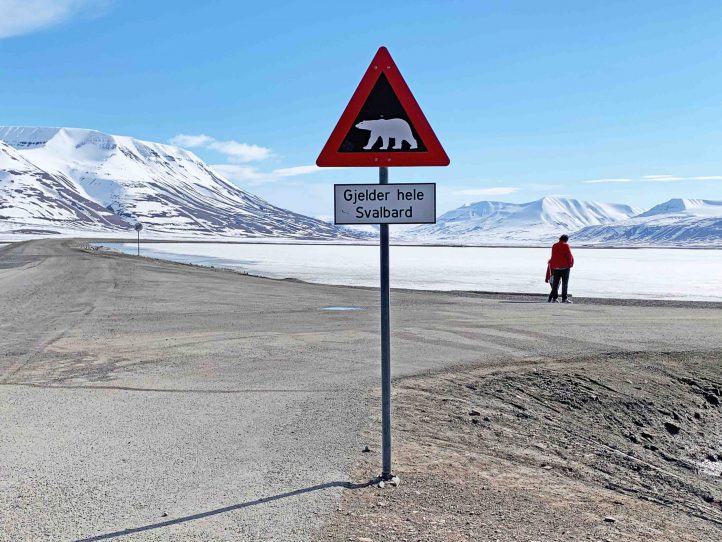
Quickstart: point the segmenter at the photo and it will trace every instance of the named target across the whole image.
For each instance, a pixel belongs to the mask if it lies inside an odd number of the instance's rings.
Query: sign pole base
[[[382,388],[382,466],[381,481],[388,481],[394,478],[391,467],[392,459],[391,440],[391,369],[390,304],[389,255],[389,224],[380,224],[380,287],[381,321],[381,366]],[[388,167],[379,167],[379,185],[388,184]]]

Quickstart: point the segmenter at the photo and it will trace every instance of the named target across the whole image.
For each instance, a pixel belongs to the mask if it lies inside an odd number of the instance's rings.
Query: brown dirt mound
[[[492,541],[558,541],[597,540],[624,541],[718,541],[722,534],[722,353],[711,352],[675,354],[612,354],[580,360],[513,364],[493,369],[485,368],[400,380],[395,386],[395,469],[401,480],[401,486],[346,491],[338,510],[320,537],[325,540]],[[378,454],[361,454],[356,475],[360,479],[378,474]],[[370,437],[371,451],[379,451],[378,443]]]

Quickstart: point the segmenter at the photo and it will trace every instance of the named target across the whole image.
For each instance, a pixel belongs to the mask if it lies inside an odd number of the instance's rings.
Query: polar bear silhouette
[[[393,149],[398,150],[402,149],[402,143],[406,141],[412,150],[417,149],[417,142],[413,136],[409,124],[404,120],[399,118],[389,119],[366,120],[356,124],[356,128],[364,130],[370,131],[370,136],[364,150],[370,150],[381,137],[382,143],[380,150],[387,150],[389,147],[390,139],[394,139],[395,143]]]

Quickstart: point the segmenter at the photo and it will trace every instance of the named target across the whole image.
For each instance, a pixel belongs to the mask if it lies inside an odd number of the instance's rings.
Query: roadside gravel
[[[675,354],[611,354],[494,368],[482,367],[399,380],[395,387],[395,470],[402,484],[345,491],[340,505],[318,538],[323,540],[390,541],[577,541],[581,540],[714,542],[722,538],[722,351]],[[360,454],[354,475],[360,479],[374,475],[378,468],[372,454]],[[379,450],[375,431],[365,433],[371,450]]]

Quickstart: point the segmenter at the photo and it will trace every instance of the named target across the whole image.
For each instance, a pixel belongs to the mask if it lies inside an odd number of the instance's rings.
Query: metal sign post
[[[382,428],[382,466],[381,481],[393,480],[392,465],[391,404],[391,357],[389,247],[389,224],[415,224],[436,223],[435,184],[431,183],[389,185],[388,178],[388,166],[448,166],[449,159],[386,48],[380,47],[315,163],[320,167],[379,167],[379,185],[334,185],[334,224],[380,224],[380,289]]]
[[[381,476],[382,480],[390,480],[393,476],[391,468],[392,460],[391,413],[391,347],[390,324],[390,293],[389,260],[390,251],[389,242],[389,227],[388,223],[381,223],[380,228],[380,300],[381,322],[381,368],[382,390],[382,472]],[[379,167],[379,185],[388,185],[388,167]]]
[[[390,249],[389,224],[432,224],[436,222],[436,183],[401,183],[389,184],[389,171],[387,167],[379,167],[379,185],[363,184],[334,184],[334,224],[380,224],[380,305],[381,339],[382,423],[382,468],[381,481],[393,480],[392,466],[391,405],[391,345],[390,302]]]
[[[137,256],[141,255],[140,254],[140,233],[143,228],[143,224],[139,222],[135,224],[134,229],[136,230],[137,234]]]

